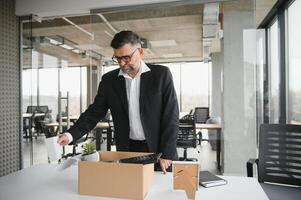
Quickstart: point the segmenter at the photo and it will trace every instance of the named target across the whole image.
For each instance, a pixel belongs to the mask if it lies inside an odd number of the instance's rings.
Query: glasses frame
[[[119,57],[117,56],[112,56],[112,60],[114,63],[118,63],[122,61],[124,61],[126,63],[130,62],[133,56],[137,49],[138,49],[140,48],[136,48],[131,54]]]

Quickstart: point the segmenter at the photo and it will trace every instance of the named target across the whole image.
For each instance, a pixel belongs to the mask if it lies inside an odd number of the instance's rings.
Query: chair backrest
[[[32,113],[36,112],[37,106],[27,106],[26,114],[27,113]]]
[[[46,113],[44,114],[48,113],[49,109],[48,106],[27,106],[27,111],[25,112],[30,113],[36,113],[34,112],[41,113]]]
[[[48,106],[38,106],[37,108],[37,112],[40,113],[46,113],[44,114],[48,113],[49,109]]]
[[[301,186],[301,125],[283,124],[262,124],[260,128],[259,152],[258,169],[258,178],[259,182],[269,182],[294,185],[298,185]]]
[[[209,108],[207,107],[196,107],[194,113],[194,117],[195,123],[206,123],[206,122],[209,118]]]
[[[195,124],[193,118],[190,118],[190,119],[187,117],[179,121],[179,131],[177,141],[177,146],[180,147],[186,147],[184,148],[191,147],[196,148],[197,144],[197,136],[195,130]]]

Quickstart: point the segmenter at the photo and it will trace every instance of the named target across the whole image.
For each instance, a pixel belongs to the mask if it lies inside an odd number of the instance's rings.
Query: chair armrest
[[[258,159],[249,159],[246,164],[247,170],[247,177],[253,177],[253,166],[256,162],[257,167],[258,165]]]

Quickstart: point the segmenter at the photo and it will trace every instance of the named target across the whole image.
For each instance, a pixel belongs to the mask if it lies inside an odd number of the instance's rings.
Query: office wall
[[[14,1],[10,0],[1,0],[0,3],[0,177],[20,169],[20,92],[20,75],[19,60],[18,25],[18,21],[15,15]]]
[[[255,28],[255,19],[254,15],[255,9],[254,0],[242,0],[238,1],[233,1],[225,3],[224,10],[224,45],[223,50],[224,54],[223,77],[223,123],[224,145],[224,174],[246,175],[246,161],[256,156],[256,115],[255,100],[256,88],[255,64],[252,59],[256,53],[256,34],[253,38],[249,31]]]

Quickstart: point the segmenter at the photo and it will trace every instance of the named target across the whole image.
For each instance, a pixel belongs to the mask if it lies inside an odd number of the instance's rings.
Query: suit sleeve
[[[161,120],[162,120],[160,131],[161,131],[160,150],[163,153],[162,158],[172,160],[176,160],[178,159],[176,147],[177,143],[179,115],[179,111],[176,93],[174,88],[173,81],[171,73],[167,67],[167,70],[166,77],[164,77],[163,91],[162,95],[163,101],[163,108],[161,116]]]
[[[93,129],[96,125],[106,114],[108,110],[108,106],[106,98],[106,92],[104,84],[105,84],[102,80],[99,85],[97,94],[95,97],[94,101],[87,109],[84,113],[82,113],[78,120],[76,122],[70,129],[65,132],[70,132],[73,138],[73,142],[77,140],[87,133]]]

